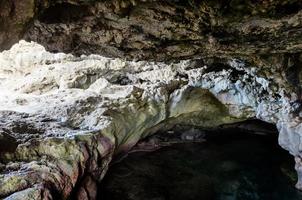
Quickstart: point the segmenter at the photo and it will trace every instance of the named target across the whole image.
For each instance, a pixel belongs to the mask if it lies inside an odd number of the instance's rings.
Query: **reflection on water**
[[[218,200],[302,200],[302,193],[298,191],[294,188],[295,174],[293,164],[293,158],[285,151],[279,148],[277,144],[277,138],[266,136],[252,135],[240,133],[232,134],[228,133],[215,136],[208,137],[206,143],[188,143],[178,144],[149,153],[135,153],[131,154],[121,162],[112,166],[101,185],[98,198],[104,200],[209,200],[211,199]]]

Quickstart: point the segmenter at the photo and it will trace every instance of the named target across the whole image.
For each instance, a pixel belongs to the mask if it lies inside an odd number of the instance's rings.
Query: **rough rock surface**
[[[44,47],[37,44],[22,41],[0,55],[0,198],[15,199],[65,199],[73,196],[82,199],[93,199],[96,195],[93,189],[104,175],[113,155],[128,151],[141,139],[160,130],[168,130],[176,124],[210,127],[256,118],[277,125],[280,145],[294,155],[299,179],[296,187],[302,190],[302,149],[301,142],[302,126],[301,122],[302,98],[302,2],[298,0],[232,0],[218,1],[190,0],[186,1],[172,0],[0,0],[0,50],[8,49],[21,38],[41,43]],[[54,53],[49,52],[63,52],[74,54]],[[132,59],[147,61],[128,61]]]
[[[302,129],[300,104],[298,91],[284,78],[285,74],[280,72],[282,66],[255,66],[238,59],[183,60],[176,63],[149,62],[143,61],[138,62],[115,59],[95,55],[76,57],[69,54],[59,53],[55,54],[47,52],[43,47],[35,43],[21,41],[9,50],[0,53],[0,175],[0,198],[11,199],[65,199],[71,197],[82,199],[94,199],[96,195],[93,189],[105,174],[113,155],[130,150],[139,140],[160,130],[168,130],[177,124],[201,127],[212,127],[255,118],[278,125],[280,145],[296,157],[296,167],[299,177],[297,187],[301,188],[302,175],[301,148],[301,137]]]
[[[298,0],[214,0],[210,1],[198,0],[183,1],[179,0],[24,0],[20,1],[12,0],[0,0],[0,49],[7,49],[21,38],[35,41],[41,43],[47,50],[88,55],[92,53],[115,57],[137,58],[142,59],[163,60],[198,57],[203,56],[211,57],[216,56],[228,57],[235,56],[248,58],[252,61],[255,57],[275,54],[294,53],[301,52],[302,30],[302,2]]]

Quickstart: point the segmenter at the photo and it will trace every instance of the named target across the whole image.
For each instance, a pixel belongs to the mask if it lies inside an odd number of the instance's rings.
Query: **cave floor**
[[[126,158],[111,167],[99,188],[98,199],[107,200],[176,200],[194,200],[198,199],[207,200],[296,200],[302,200],[302,193],[294,188],[294,184],[296,180],[293,159],[289,154],[278,146],[276,137],[241,133],[234,133],[220,134],[206,136],[206,142],[200,143],[187,143],[177,144],[152,152],[138,152],[129,154]]]

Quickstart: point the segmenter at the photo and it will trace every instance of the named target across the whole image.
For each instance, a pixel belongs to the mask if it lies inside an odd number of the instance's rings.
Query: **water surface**
[[[201,143],[188,143],[178,144],[149,153],[145,152],[135,153],[131,154],[121,162],[112,166],[101,185],[99,192],[99,199],[108,200],[213,200],[302,200],[302,193],[293,188],[296,177],[294,170],[293,158],[285,151],[278,146],[276,137],[245,134],[243,133],[229,134],[224,134],[209,136],[207,138],[207,142]]]

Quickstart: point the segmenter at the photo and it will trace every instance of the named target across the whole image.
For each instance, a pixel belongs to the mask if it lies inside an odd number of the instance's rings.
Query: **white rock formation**
[[[274,81],[274,76],[270,77],[257,75],[261,69],[246,65],[238,60],[229,61],[229,68],[212,71],[206,66],[193,65],[193,61],[184,61],[170,64],[147,62],[133,62],[93,55],[77,57],[63,53],[51,54],[38,44],[21,41],[10,50],[0,53],[0,146],[5,144],[12,148],[0,148],[0,198],[15,199],[47,199],[67,198],[73,193],[78,192],[77,196],[83,198],[95,198],[95,194],[88,189],[95,187],[97,181],[101,180],[113,155],[117,153],[127,151],[141,139],[161,129],[168,129],[176,124],[181,124],[205,127],[210,127],[255,118],[278,125],[280,145],[296,157],[299,180],[302,181],[302,163],[300,158],[302,127],[301,119],[295,114],[297,95],[284,87],[285,83]],[[298,182],[297,187],[302,189],[302,183]],[[73,191],[76,185],[79,190]]]

